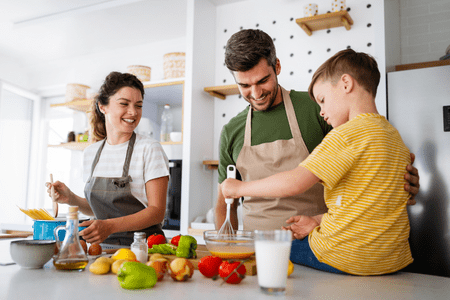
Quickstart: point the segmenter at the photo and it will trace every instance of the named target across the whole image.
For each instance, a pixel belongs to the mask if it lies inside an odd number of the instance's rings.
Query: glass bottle
[[[64,240],[59,248],[59,252],[54,256],[53,263],[57,270],[77,270],[81,271],[85,268],[88,263],[88,259],[86,254],[80,243],[79,239],[78,230],[78,206],[69,206],[69,211],[67,215],[67,219],[65,227],[63,226],[58,226],[55,230],[55,237],[58,243],[58,230],[64,230],[66,231]]]
[[[146,263],[148,259],[148,246],[146,240],[146,236],[144,232],[135,232],[134,235],[134,241],[131,245],[130,248],[132,252],[136,255],[136,259],[140,262],[142,263]]]
[[[172,113],[170,109],[170,106],[171,105],[167,104],[164,106],[164,110],[161,117],[161,134],[160,141],[163,142],[169,142],[170,140],[170,133],[172,132],[173,124],[173,117]]]

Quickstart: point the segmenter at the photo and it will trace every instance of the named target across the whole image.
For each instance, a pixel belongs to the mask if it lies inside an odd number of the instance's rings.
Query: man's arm
[[[419,181],[419,177],[418,170],[414,167],[411,165],[414,163],[415,159],[415,155],[412,153],[410,153],[411,159],[411,164],[406,167],[407,172],[404,177],[404,178],[409,182],[404,185],[405,192],[406,191],[410,193],[410,198],[409,198],[407,203],[408,205],[412,205],[416,204],[415,197],[418,194],[420,186]]]

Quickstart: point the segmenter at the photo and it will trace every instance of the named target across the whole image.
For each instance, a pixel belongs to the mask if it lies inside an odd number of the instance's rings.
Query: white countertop
[[[286,295],[276,297],[263,294],[259,289],[256,276],[247,276],[239,285],[224,284],[220,286],[221,280],[216,281],[206,278],[196,270],[192,278],[186,282],[174,282],[168,275],[151,289],[141,290],[126,290],[121,288],[116,276],[112,273],[105,275],[94,275],[87,269],[81,272],[63,271],[55,270],[51,259],[42,269],[26,270],[16,265],[0,266],[0,299],[43,299],[47,300],[94,299],[166,299],[212,299],[217,300],[224,299],[228,300],[243,299],[379,299],[450,299],[450,278],[401,272],[393,275],[365,277],[332,274],[296,265],[294,272],[288,279]],[[9,245],[11,240],[0,240],[0,263],[10,262]]]

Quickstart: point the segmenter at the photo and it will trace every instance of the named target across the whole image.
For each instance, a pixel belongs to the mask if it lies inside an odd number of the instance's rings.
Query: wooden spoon
[[[53,207],[54,217],[56,218],[58,214],[58,203],[56,202],[55,195],[55,190],[53,186],[51,188],[51,195],[53,203]],[[52,185],[53,183],[53,177],[51,173],[50,175],[50,181]]]

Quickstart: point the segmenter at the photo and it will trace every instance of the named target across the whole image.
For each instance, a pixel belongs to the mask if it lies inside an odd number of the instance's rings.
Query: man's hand
[[[292,231],[293,235],[294,238],[298,239],[302,239],[308,235],[313,229],[319,225],[319,223],[316,219],[316,218],[309,216],[299,215],[301,216],[295,216],[290,218],[285,222],[288,223],[294,223],[294,224],[284,227],[283,225],[282,229]]]
[[[406,191],[410,193],[410,198],[409,198],[407,203],[408,205],[412,205],[416,204],[415,197],[418,194],[420,186],[419,181],[419,177],[418,170],[414,167],[411,165],[414,163],[415,159],[415,155],[412,153],[410,153],[411,159],[411,164],[407,165],[406,170],[408,171],[407,172],[404,177],[404,178],[409,182],[404,185],[405,192]]]
[[[225,198],[223,194],[221,189],[221,185],[219,183],[218,191],[218,195],[215,210],[215,224],[216,230],[220,229],[224,222],[226,217],[227,205],[225,202]],[[230,214],[230,220],[234,230],[238,230],[238,226],[237,207],[238,201],[235,200],[231,205]]]
[[[234,199],[239,198],[244,195],[240,195],[238,191],[242,183],[242,181],[234,179],[225,179],[220,186],[223,194],[224,198],[232,198]]]

